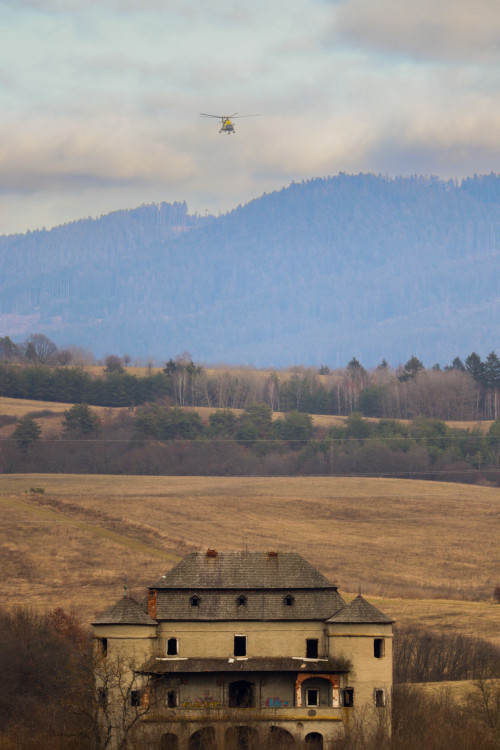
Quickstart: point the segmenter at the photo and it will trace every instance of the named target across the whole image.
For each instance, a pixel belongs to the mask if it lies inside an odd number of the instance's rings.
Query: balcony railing
[[[234,708],[206,705],[198,707],[184,706],[173,708],[155,706],[144,716],[144,720],[159,722],[192,722],[202,721],[217,722],[221,721],[236,722],[240,721],[249,722],[274,721],[343,721],[343,709],[338,707],[298,707],[292,706],[284,707]]]

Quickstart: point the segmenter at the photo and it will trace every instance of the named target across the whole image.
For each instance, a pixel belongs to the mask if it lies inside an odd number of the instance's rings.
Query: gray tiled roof
[[[328,589],[298,589],[294,588],[263,590],[238,589],[234,590],[206,590],[201,588],[188,590],[159,590],[157,596],[157,607],[156,616],[158,620],[204,621],[225,620],[291,621],[296,620],[315,620],[324,621],[346,605],[334,586]],[[290,592],[293,597],[293,606],[286,606],[284,598]],[[238,596],[243,593],[247,598],[244,606],[238,606]],[[191,598],[196,593],[200,598],[198,606],[192,606]]]
[[[205,553],[195,552],[188,555],[150,588],[155,589],[173,588],[198,590],[207,589],[235,589],[336,588],[334,584],[325,577],[297,553],[289,552],[280,552],[273,554],[263,552],[232,551],[217,553],[213,558]]]
[[[144,625],[156,625],[157,623],[145,612],[137,601],[125,595],[124,597],[112,607],[99,616],[93,621],[92,625],[113,624]]]
[[[390,624],[394,621],[374,606],[368,602],[359,594],[356,598],[352,600],[349,604],[329,618],[327,621],[334,623],[343,623]]]
[[[347,660],[341,658],[315,661],[289,658],[270,657],[250,658],[243,659],[230,659],[202,658],[180,659],[165,659],[153,658],[143,665],[139,671],[154,674],[216,672],[257,672],[268,671],[277,672],[281,671],[292,672],[320,673],[343,672],[349,671],[350,666]]]

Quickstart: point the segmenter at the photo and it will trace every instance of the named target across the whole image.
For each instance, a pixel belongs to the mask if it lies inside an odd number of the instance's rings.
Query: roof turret
[[[367,601],[359,594],[357,597],[327,620],[328,623],[348,623],[352,624],[356,623],[363,624],[391,624],[395,621]]]
[[[150,617],[136,600],[125,595],[113,606],[95,619],[92,624],[94,625],[115,624],[140,625],[157,625],[156,621]]]

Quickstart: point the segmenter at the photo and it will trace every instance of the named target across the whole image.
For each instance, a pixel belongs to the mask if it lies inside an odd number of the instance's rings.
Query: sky
[[[219,213],[296,181],[335,174],[369,172],[393,175],[421,174],[452,178],[500,171],[500,2],[494,0],[251,0],[0,0],[0,234],[23,232],[147,203],[186,201],[191,213]],[[219,121],[200,117],[198,113],[260,115],[235,120],[235,135],[219,134]]]

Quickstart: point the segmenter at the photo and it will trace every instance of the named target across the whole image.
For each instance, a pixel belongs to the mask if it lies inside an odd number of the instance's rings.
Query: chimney
[[[157,590],[149,590],[147,597],[148,610],[148,614],[152,619],[156,619],[157,609]]]
[[[216,549],[208,549],[206,555],[207,558],[217,558],[218,554]]]
[[[278,556],[278,552],[276,551],[268,551],[267,553],[268,559],[273,558],[277,558]]]

